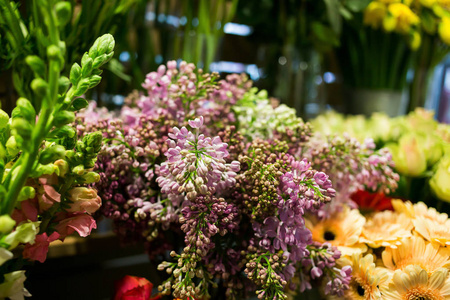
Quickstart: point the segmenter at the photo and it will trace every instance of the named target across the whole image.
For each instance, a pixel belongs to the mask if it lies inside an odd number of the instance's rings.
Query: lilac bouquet
[[[76,125],[80,137],[96,130],[103,133],[104,143],[95,167],[101,178],[94,185],[103,201],[101,214],[114,220],[116,233],[126,242],[144,242],[150,256],[156,259],[163,258],[157,269],[166,272],[165,279],[159,286],[160,293],[184,299],[206,299],[219,287],[229,299],[241,299],[255,295],[260,299],[286,299],[289,293],[299,293],[312,288],[313,283],[321,286],[323,293],[341,296],[349,286],[352,271],[350,266],[339,267],[336,262],[341,256],[340,251],[329,243],[313,241],[312,233],[305,225],[305,216],[323,220],[353,204],[348,196],[357,189],[394,190],[399,176],[392,171],[392,159],[387,151],[374,151],[370,140],[363,144],[346,137],[322,137],[314,135],[310,124],[297,117],[295,111],[268,98],[266,92],[255,89],[245,75],[230,75],[220,81],[217,74],[206,74],[192,64],[170,62],[148,75],[143,85],[146,94],[134,93],[129,96],[119,114],[98,109],[92,106],[77,116]]]

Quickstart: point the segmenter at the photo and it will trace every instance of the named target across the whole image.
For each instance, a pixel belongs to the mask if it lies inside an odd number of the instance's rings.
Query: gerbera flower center
[[[443,299],[443,298],[439,296],[433,291],[429,289],[419,288],[414,288],[416,289],[409,290],[406,295],[405,300],[438,300]]]
[[[326,230],[323,235],[323,238],[327,241],[331,241],[335,240],[336,236],[332,231]]]
[[[358,284],[357,287],[357,291],[358,295],[363,296],[365,295],[365,291],[363,287],[362,286]]]

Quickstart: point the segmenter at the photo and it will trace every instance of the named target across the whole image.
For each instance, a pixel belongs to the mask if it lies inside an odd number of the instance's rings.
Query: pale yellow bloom
[[[398,270],[404,270],[409,265],[417,265],[428,272],[429,276],[436,270],[440,268],[450,268],[450,249],[441,247],[438,245],[427,242],[422,238],[418,236],[414,236],[403,240],[401,245],[397,249],[387,248],[383,251],[382,256],[383,262],[386,267],[393,271]]]
[[[358,300],[381,300],[383,299],[380,292],[379,287],[387,282],[390,278],[388,271],[384,268],[377,268],[374,262],[374,257],[371,253],[363,257],[359,254],[354,254],[348,259],[343,259],[338,262],[342,265],[350,265],[352,268],[352,279],[349,285],[349,289],[345,291],[343,298],[334,296],[329,298],[335,300],[339,299]]]
[[[427,240],[433,243],[436,243],[442,246],[450,246],[450,220],[447,220],[444,224],[437,221],[428,219],[423,217],[417,217],[413,221],[415,231]]]
[[[450,299],[450,280],[448,277],[448,269],[441,268],[429,276],[427,271],[416,265],[409,265],[403,270],[396,270],[394,273],[393,278],[389,285],[381,287],[381,291],[383,300],[439,300]]]
[[[416,177],[422,174],[426,170],[427,166],[427,158],[425,154],[422,150],[420,146],[419,137],[412,133],[410,133],[402,136],[400,139],[398,144],[391,144],[387,145],[387,146],[391,152],[395,165],[396,170],[403,175],[409,176]]]
[[[433,175],[429,182],[431,189],[438,198],[445,201],[450,202],[450,156],[447,155],[440,160],[437,166],[437,170]]]
[[[448,216],[446,213],[442,213],[438,212],[435,208],[431,207],[427,207],[426,203],[420,202],[413,205],[412,202],[395,199],[391,201],[393,206],[396,212],[405,214],[409,217],[413,219],[417,217],[421,217],[443,224],[448,220]]]
[[[327,242],[338,248],[344,256],[367,251],[367,247],[363,244],[359,243],[361,232],[366,220],[357,209],[350,209],[349,207],[345,207],[342,211],[336,213],[329,218],[324,220],[316,220],[306,219],[306,225],[311,231],[313,240],[323,243]]]
[[[413,225],[411,219],[405,214],[401,214],[390,211],[385,211],[374,214],[372,218],[368,219],[363,228],[360,242],[364,243],[373,248],[385,247],[396,248],[401,244],[401,240],[412,236],[412,231]]]

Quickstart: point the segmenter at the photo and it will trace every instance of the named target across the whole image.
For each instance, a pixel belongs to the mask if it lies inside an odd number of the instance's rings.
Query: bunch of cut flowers
[[[380,299],[386,300],[401,299],[446,299],[450,297],[450,280],[449,276],[450,256],[450,251],[448,247],[450,243],[450,221],[447,214],[438,212],[435,208],[428,207],[422,202],[414,204],[393,198],[391,209],[381,210],[363,215],[360,210],[347,207],[324,220],[320,220],[314,217],[307,219],[306,224],[312,233],[314,242],[327,242],[340,250],[342,255],[336,264],[342,268],[352,267],[352,277],[349,283],[349,289],[343,292],[342,298],[330,296],[326,299]]]
[[[395,169],[400,175],[399,187],[393,196],[409,200],[414,203],[422,201],[429,205],[438,208],[444,208],[450,200],[450,189],[448,183],[450,179],[450,125],[437,122],[434,118],[434,112],[418,108],[407,115],[391,118],[381,113],[375,113],[369,118],[362,116],[346,116],[333,112],[328,112],[318,117],[312,121],[316,129],[324,134],[331,134],[341,132],[345,132],[361,141],[369,137],[373,138],[378,148],[387,147],[392,154],[395,165]]]
[[[75,128],[71,125],[75,119],[75,112],[87,106],[88,102],[80,96],[100,82],[101,67],[111,59],[115,43],[113,37],[108,34],[101,36],[84,55],[80,65],[76,63],[72,65],[69,78],[61,75],[64,68],[65,44],[60,38],[60,28],[66,23],[71,7],[70,2],[49,0],[42,0],[34,13],[45,21],[45,34],[41,32],[42,39],[37,42],[43,50],[42,55],[31,55],[24,58],[24,62],[34,77],[30,87],[32,92],[30,98],[20,97],[10,116],[0,108],[0,299],[22,299],[30,294],[24,287],[28,265],[46,260],[50,243],[59,240],[63,241],[68,236],[76,232],[83,237],[87,237],[96,226],[96,222],[92,215],[102,204],[96,190],[89,186],[101,178],[93,169],[102,144],[102,133],[92,132],[78,139]],[[7,0],[3,5],[12,5]]]
[[[397,187],[398,175],[393,171],[392,157],[386,149],[375,150],[375,144],[369,139],[361,143],[348,136],[326,136],[314,134],[310,125],[297,117],[294,110],[267,97],[267,93],[254,88],[245,75],[232,74],[221,80],[215,73],[208,74],[188,63],[171,61],[146,76],[143,86],[145,93],[134,92],[126,100],[126,105],[118,112],[111,112],[93,105],[77,115],[75,123],[80,138],[97,131],[102,132],[104,140],[95,168],[101,179],[93,185],[103,202],[100,214],[114,220],[115,230],[124,242],[144,242],[150,257],[160,262],[158,268],[163,278],[158,287],[161,294],[183,299],[200,299],[226,297],[230,299],[242,299],[253,296],[263,299],[287,299],[289,290],[302,292],[321,285],[325,294],[341,297],[350,288],[352,268],[336,264],[343,252],[327,241],[315,241],[313,233],[307,226],[306,216],[324,220],[358,205],[349,196],[359,190],[390,192]]]

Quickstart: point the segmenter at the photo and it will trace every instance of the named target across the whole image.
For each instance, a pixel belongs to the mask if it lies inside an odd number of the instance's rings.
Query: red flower
[[[359,210],[363,213],[369,213],[378,211],[389,210],[393,210],[393,207],[391,201],[394,198],[387,197],[384,193],[378,192],[380,193],[371,193],[367,191],[363,190],[359,190],[351,195],[351,199],[358,205]]]
[[[127,275],[115,284],[115,295],[114,300],[153,300],[160,299],[162,295],[157,295],[151,298],[151,293],[153,288],[153,284],[145,278],[132,276]]]

